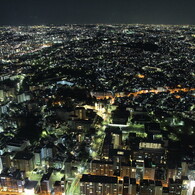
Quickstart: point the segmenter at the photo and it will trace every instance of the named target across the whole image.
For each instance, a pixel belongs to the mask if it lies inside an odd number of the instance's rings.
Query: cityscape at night
[[[0,195],[15,195],[19,194],[30,195],[132,195],[195,195],[195,47],[195,26],[191,25],[102,24],[68,24],[64,25],[0,26],[0,191]]]

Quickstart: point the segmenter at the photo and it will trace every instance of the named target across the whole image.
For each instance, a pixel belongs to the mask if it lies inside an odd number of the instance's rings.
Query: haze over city
[[[195,1],[191,0],[185,0],[187,1],[179,0],[165,0],[161,1],[157,0],[151,0],[147,1],[143,0],[124,0],[120,1],[116,0],[73,0],[71,1],[65,0],[1,0],[0,13],[0,25],[28,25],[53,24],[57,25],[68,24],[76,24],[115,23],[120,23],[133,24],[137,23],[144,24],[195,24],[195,14],[194,9],[195,5]]]

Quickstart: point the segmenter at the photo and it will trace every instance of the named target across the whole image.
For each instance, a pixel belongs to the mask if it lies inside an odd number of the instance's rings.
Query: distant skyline
[[[0,0],[0,25],[25,25],[54,24],[58,25],[63,24],[89,24],[103,23],[132,24],[136,23],[147,24],[195,24],[195,0],[165,0],[161,1],[157,0],[119,0],[68,0],[5,0]]]

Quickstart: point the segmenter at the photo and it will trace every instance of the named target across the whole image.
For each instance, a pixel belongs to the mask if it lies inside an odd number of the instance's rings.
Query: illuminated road
[[[187,89],[189,88],[176,88],[172,89],[166,88],[167,89],[157,90],[159,89],[146,90],[142,90],[132,93],[130,93],[126,95],[122,96],[123,95],[116,95],[116,97],[128,97],[132,95],[135,96],[142,94],[152,93],[156,93],[157,95],[157,93],[166,92],[172,93],[181,92],[185,92],[194,91],[195,89],[195,88]]]
[[[90,107],[92,106],[84,105],[85,109],[91,109],[96,110],[97,114],[98,115],[104,119],[103,121],[98,128],[97,135],[96,133],[95,139],[92,143],[91,148],[91,155],[93,159],[97,159],[100,157],[100,153],[103,143],[105,135],[105,133],[104,132],[107,125],[108,124],[109,124],[111,116],[111,109],[110,112],[106,112],[105,110],[97,109],[94,107]],[[66,190],[66,195],[79,195],[80,193],[80,187],[79,183],[83,173],[87,173],[86,166],[87,160],[86,162],[82,162],[80,168],[81,168],[80,172],[75,173],[75,178],[69,181],[72,181],[70,185]],[[79,168],[78,169],[79,171]]]
[[[97,115],[98,115],[103,118],[103,122],[99,125],[97,134],[96,135],[95,139],[92,144],[91,147],[91,155],[93,158],[94,159],[98,159],[100,154],[99,152],[100,152],[102,147],[105,135],[104,131],[109,124],[111,120],[111,110],[109,112],[104,109],[98,109],[98,107],[93,107],[86,105],[85,104],[85,109],[91,109],[96,110]],[[128,97],[132,95],[135,96],[142,94],[150,93],[154,93],[167,92],[171,93],[180,92],[187,92],[195,90],[195,89],[179,88],[176,88],[174,89],[153,90],[141,90],[137,92],[126,94],[122,93],[118,94],[115,94],[115,97],[101,96],[100,96],[96,99],[101,99],[110,98],[114,99],[118,97]],[[79,190],[80,192],[79,184],[82,174],[87,172],[88,171],[84,168],[82,172],[79,173],[79,172],[75,174],[75,179],[74,177],[71,181],[70,187],[69,185],[68,187],[65,194],[68,195],[78,195],[80,194]],[[143,132],[141,133],[140,131],[140,134],[144,134]],[[112,104],[114,101],[111,102],[111,103]]]
[[[172,93],[181,92],[186,92],[186,93],[191,91],[195,91],[195,88],[173,88],[175,89],[168,88],[165,88],[161,89],[157,89],[145,90],[141,90],[139,91],[126,94],[122,92],[118,93],[114,93],[116,94],[114,96],[110,95],[110,96],[107,95],[103,96],[103,95],[95,97],[98,99],[107,99],[111,98],[112,99],[112,103],[114,103],[114,99],[118,97],[122,97],[137,96],[141,94],[154,93],[159,94],[157,93],[166,92]]]
[[[67,181],[72,181],[70,185],[70,187],[69,185],[67,189],[66,187],[66,191],[65,194],[68,195],[79,195],[80,193],[80,178],[82,177],[82,173],[83,175],[86,171],[85,166],[86,168],[87,161],[85,162],[81,162],[81,164],[79,168],[78,166],[78,171],[79,172],[75,173],[75,178],[73,178]]]

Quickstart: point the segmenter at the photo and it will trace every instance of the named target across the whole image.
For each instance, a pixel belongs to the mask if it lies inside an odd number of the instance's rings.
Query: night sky
[[[195,24],[195,0],[125,0],[46,0],[0,0],[0,25],[20,25],[53,24],[59,25],[60,24],[71,24],[69,23],[77,24],[102,23],[123,23],[130,24],[134,23],[157,24]]]

